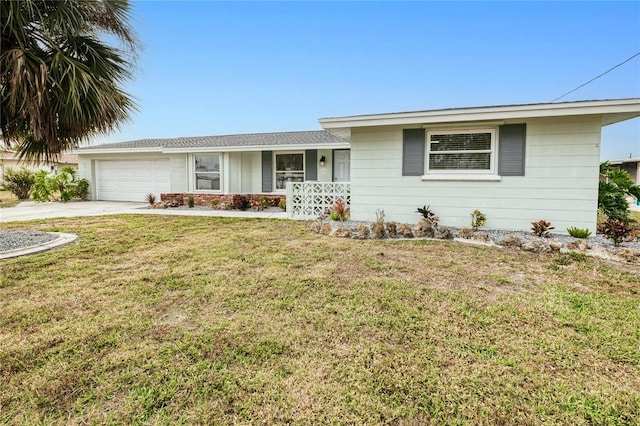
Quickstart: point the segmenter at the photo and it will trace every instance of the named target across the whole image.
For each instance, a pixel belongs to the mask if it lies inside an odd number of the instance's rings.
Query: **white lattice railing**
[[[339,200],[346,200],[347,204],[350,204],[350,183],[346,182],[288,182],[286,189],[286,207],[287,217],[291,219],[312,219],[330,210],[335,202]]]

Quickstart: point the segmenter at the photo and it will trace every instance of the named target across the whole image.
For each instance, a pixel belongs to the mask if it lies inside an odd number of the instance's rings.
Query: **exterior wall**
[[[420,216],[415,210],[427,204],[439,217],[443,225],[469,228],[472,210],[479,209],[487,216],[486,228],[529,230],[533,221],[544,219],[551,221],[556,231],[566,233],[566,227],[587,228],[595,233],[596,224],[600,139],[600,118],[583,117],[527,120],[525,176],[503,176],[500,181],[423,181],[420,176],[402,176],[402,126],[391,126],[352,128],[351,135],[351,216],[353,220],[375,220],[375,210],[384,209],[387,220],[414,224]],[[508,124],[524,122],[520,120],[503,123]],[[488,127],[479,123],[478,127]]]
[[[193,154],[130,153],[114,154],[93,154],[87,153],[79,154],[78,168],[80,177],[88,179],[90,183],[90,198],[94,197],[96,190],[95,184],[96,178],[95,169],[97,160],[155,159],[160,158],[170,159],[170,192],[177,194],[185,193],[202,194],[262,194],[262,160],[260,151],[250,152],[233,152],[223,153],[211,151],[221,155],[222,172],[221,177],[221,192],[194,191],[194,183]],[[332,150],[327,149],[318,151],[318,159],[324,155],[326,160],[325,167],[318,166],[318,182],[331,182],[333,178],[332,173]],[[274,192],[269,194],[274,194],[281,198],[285,196],[285,192]]]

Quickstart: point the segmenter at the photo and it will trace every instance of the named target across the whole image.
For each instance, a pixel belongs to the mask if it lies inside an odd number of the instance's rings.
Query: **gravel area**
[[[0,231],[0,252],[24,248],[46,243],[54,240],[58,238],[58,236],[54,234],[38,231],[28,230],[30,231]]]

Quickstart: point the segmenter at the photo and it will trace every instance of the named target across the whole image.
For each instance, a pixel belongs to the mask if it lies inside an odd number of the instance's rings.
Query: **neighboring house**
[[[63,167],[71,167],[77,170],[78,164],[78,159],[76,154],[62,153],[52,164],[45,164],[25,162],[20,159],[15,151],[4,148],[0,148],[0,177],[4,171],[4,170],[9,167],[17,169],[25,167],[34,171],[38,171],[42,169],[56,173]]]
[[[375,221],[376,211],[384,209],[386,220],[415,223],[417,219],[416,208],[427,204],[440,218],[440,224],[468,228],[473,210],[478,209],[487,215],[486,228],[529,230],[532,221],[549,220],[558,232],[565,232],[567,227],[587,228],[595,233],[596,226],[601,127],[640,116],[640,99],[607,100],[483,107],[366,115],[320,119],[322,127],[349,140],[351,148],[351,218],[355,220]]]
[[[640,185],[640,158],[627,158],[629,159],[609,161],[610,164],[620,169],[628,172],[632,180],[636,185]],[[632,199],[629,196],[629,202],[632,210],[640,211],[640,200]]]
[[[284,197],[287,182],[317,181],[322,182],[348,181],[350,160],[348,142],[326,131],[313,131],[251,134],[163,139],[148,139],[86,147],[75,151],[79,157],[79,175],[91,181],[90,196],[94,200],[144,201],[147,194],[151,193],[165,200],[176,199],[181,202],[188,196],[194,196],[197,204],[205,204],[224,195],[237,194],[253,195],[257,194]]]

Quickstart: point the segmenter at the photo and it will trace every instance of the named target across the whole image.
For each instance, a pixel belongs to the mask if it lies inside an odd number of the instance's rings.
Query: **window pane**
[[[430,137],[430,151],[461,151],[484,150],[491,150],[491,133],[470,133],[468,134],[432,134]]]
[[[220,180],[219,173],[196,173],[196,190],[220,190]]]
[[[220,172],[220,164],[219,155],[197,155],[195,158],[195,166],[197,172]]]
[[[276,154],[276,171],[303,171],[304,167],[303,154],[302,153],[298,154]]]
[[[429,169],[434,170],[490,170],[490,163],[491,153],[459,153],[457,154],[430,154],[429,159]]]
[[[304,172],[276,172],[276,189],[286,189],[286,182],[304,182]]]

